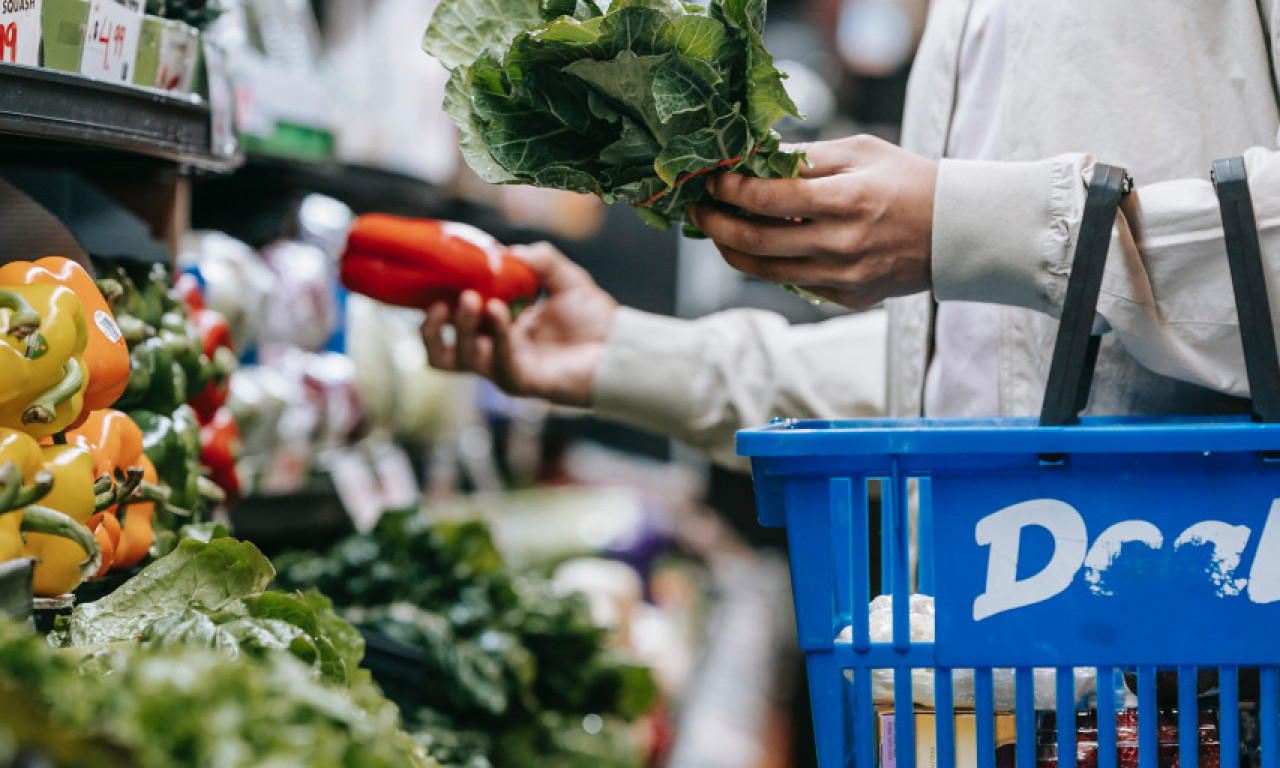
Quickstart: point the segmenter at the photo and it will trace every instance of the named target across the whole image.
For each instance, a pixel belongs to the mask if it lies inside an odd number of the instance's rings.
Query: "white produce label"
[[[81,63],[81,73],[95,79],[117,82],[132,82],[143,18],[143,8],[140,0],[92,0],[86,25],[84,48]]]
[[[41,39],[41,22],[42,0],[0,0],[0,62],[37,66]]]

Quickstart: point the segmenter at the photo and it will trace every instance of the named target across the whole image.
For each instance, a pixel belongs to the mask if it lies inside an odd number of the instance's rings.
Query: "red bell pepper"
[[[174,292],[187,307],[189,319],[194,326],[201,340],[203,354],[209,359],[212,367],[212,377],[204,390],[187,401],[196,412],[200,424],[207,424],[226,401],[229,391],[230,376],[238,364],[229,324],[221,313],[207,307],[198,281],[192,274],[184,273],[175,283]]]
[[[475,290],[485,299],[499,299],[517,308],[536,299],[539,287],[537,276],[528,265],[512,255],[492,237],[469,225],[439,220],[403,218],[380,214],[358,216],[349,236],[340,264],[340,281],[349,289],[386,303],[422,309],[442,301],[453,305],[464,290]]]
[[[201,451],[200,462],[209,472],[209,479],[225,493],[228,506],[234,503],[240,493],[240,484],[236,468],[236,464],[242,452],[242,442],[237,423],[229,410],[225,407],[217,410],[210,421],[200,428]]]

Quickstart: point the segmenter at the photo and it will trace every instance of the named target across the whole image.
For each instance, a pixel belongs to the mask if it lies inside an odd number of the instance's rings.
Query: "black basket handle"
[[[1211,176],[1219,199],[1226,246],[1238,316],[1254,419],[1261,422],[1280,422],[1280,366],[1254,212],[1243,157],[1216,160],[1212,165]]]
[[[1120,199],[1132,189],[1132,180],[1123,168],[1097,164],[1089,187],[1050,368],[1040,419],[1040,426],[1065,426],[1078,423],[1078,414],[1086,406],[1094,372],[1100,340],[1092,331],[1111,233]]]

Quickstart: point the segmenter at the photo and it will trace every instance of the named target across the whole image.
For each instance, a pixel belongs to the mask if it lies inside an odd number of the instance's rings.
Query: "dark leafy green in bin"
[[[607,203],[630,202],[649,223],[665,228],[684,221],[687,206],[707,199],[703,173],[723,168],[763,177],[795,177],[800,155],[780,151],[774,124],[786,115],[799,116],[763,43],[765,0],[712,0],[706,7],[667,0],[441,0],[426,33],[423,47],[451,71],[444,107],[460,131],[460,148],[471,169],[491,183],[518,183],[597,194]]]
[[[288,589],[317,589],[332,596],[341,613],[362,630],[414,649],[421,659],[416,678],[404,681],[404,691],[387,690],[410,714],[411,728],[440,762],[473,768],[494,765],[619,768],[632,765],[639,755],[624,729],[612,725],[593,735],[582,732],[582,716],[595,713],[611,723],[640,716],[651,708],[658,693],[651,670],[604,647],[604,631],[592,621],[586,602],[578,595],[558,595],[544,578],[509,570],[495,546],[487,526],[477,521],[428,523],[415,513],[388,513],[371,533],[349,536],[325,554],[294,552],[275,559],[280,585]]]

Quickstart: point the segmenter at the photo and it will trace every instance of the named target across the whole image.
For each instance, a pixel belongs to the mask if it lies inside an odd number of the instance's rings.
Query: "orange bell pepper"
[[[83,358],[87,367],[89,383],[84,395],[84,413],[72,426],[82,423],[88,412],[110,406],[123,392],[129,378],[130,360],[125,339],[105,298],[88,272],[78,263],[65,257],[51,256],[32,262],[13,262],[0,267],[0,284],[54,283],[69,288],[81,302],[87,326],[88,336]]]
[[[131,468],[140,468],[141,482],[153,487],[159,482],[155,467],[145,454],[143,433],[135,421],[123,412],[111,409],[102,409],[90,413],[82,426],[67,432],[68,443],[86,451],[94,460],[94,477],[100,477],[105,474],[118,480]],[[154,515],[154,502],[129,499],[101,510],[86,522],[101,544],[106,537],[111,543],[112,558],[109,568],[127,568],[137,564],[147,555],[153,540],[152,520]],[[118,516],[123,511],[124,522],[120,523]],[[104,562],[107,549],[104,545]]]

